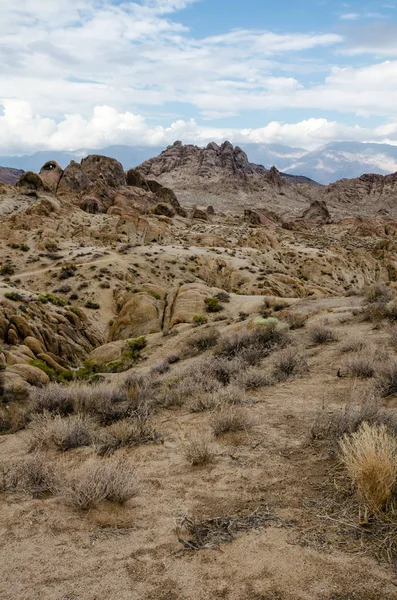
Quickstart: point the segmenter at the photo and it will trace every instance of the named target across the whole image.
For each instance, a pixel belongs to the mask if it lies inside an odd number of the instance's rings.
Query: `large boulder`
[[[305,210],[301,218],[305,221],[309,223],[316,224],[327,224],[331,222],[331,216],[326,205],[325,201],[315,200],[317,201],[312,202],[307,210]]]
[[[64,171],[57,190],[58,194],[77,194],[88,190],[92,185],[90,180],[80,164],[72,160],[71,162]]]
[[[126,185],[126,177],[122,164],[115,159],[99,155],[90,155],[81,161],[81,167],[88,178],[92,183],[96,183],[98,179],[101,180],[108,186],[112,188],[117,188]]]
[[[58,186],[63,174],[63,170],[56,161],[47,161],[43,166],[40,171],[39,175],[44,183],[50,190],[53,194],[57,193]]]
[[[121,309],[110,330],[110,338],[113,340],[126,339],[136,337],[147,334],[154,330],[160,330],[162,325],[162,319],[164,307],[164,301],[156,297],[160,294],[152,294],[145,292],[132,294],[124,304]]]

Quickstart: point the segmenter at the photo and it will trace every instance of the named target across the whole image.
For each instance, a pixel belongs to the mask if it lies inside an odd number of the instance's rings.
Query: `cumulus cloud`
[[[263,127],[247,129],[223,128],[199,125],[194,119],[176,121],[167,127],[150,125],[142,115],[125,112],[119,112],[114,108],[107,106],[98,106],[87,119],[78,114],[68,114],[59,122],[33,113],[32,109],[27,103],[20,101],[6,101],[3,114],[0,118],[0,154],[21,154],[28,151],[33,152],[37,150],[77,150],[82,148],[97,149],[116,144],[157,146],[166,146],[179,139],[187,143],[205,144],[211,141],[221,142],[228,139],[235,143],[282,143],[287,145],[304,147],[310,150],[334,140],[347,140],[380,142],[397,144],[397,121],[372,129],[348,126],[321,118],[314,118],[291,124],[287,124],[274,121]]]
[[[397,115],[397,61],[380,59],[365,66],[328,67],[318,55],[323,51],[353,55],[378,49],[381,56],[397,54],[396,37],[394,27],[351,30],[349,40],[338,34],[329,32],[281,33],[258,29],[238,29],[207,37],[196,37],[178,19],[178,12],[201,0],[17,0],[1,0],[0,41],[0,62],[1,76],[0,99],[4,114],[0,118],[0,144],[3,153],[34,151],[43,148],[61,149],[98,148],[115,143],[158,145],[170,143],[176,138],[198,142],[229,137],[236,141],[255,139],[277,141],[311,147],[339,137],[382,139],[382,133],[353,127],[349,128],[325,119],[310,119],[293,124],[270,123],[264,127],[250,130],[211,127],[209,121],[255,111],[262,117],[264,111],[288,109],[345,112],[362,116],[375,115],[390,120],[392,129]],[[167,111],[184,117],[167,119],[167,126],[153,126],[153,120]],[[346,13],[343,20],[354,20],[352,14]]]

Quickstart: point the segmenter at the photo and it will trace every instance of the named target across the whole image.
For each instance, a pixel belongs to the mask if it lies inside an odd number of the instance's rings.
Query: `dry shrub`
[[[188,349],[196,353],[204,352],[216,346],[220,335],[218,330],[211,328],[206,328],[208,329],[203,329],[198,333],[193,336],[188,342]]]
[[[283,350],[275,357],[273,365],[273,376],[277,381],[281,381],[298,374],[302,374],[308,371],[308,365],[300,350],[292,347]]]
[[[42,388],[33,388],[30,392],[30,401],[32,413],[41,413],[45,412],[54,413],[64,416],[71,414],[74,410],[74,393],[76,386],[63,386],[57,383],[49,383],[48,385]]]
[[[52,447],[64,451],[75,448],[90,445],[94,440],[94,424],[92,420],[85,415],[72,415],[67,417],[55,416],[48,413],[43,413],[37,415],[32,421],[29,426],[31,432],[30,447],[31,450],[50,448]]]
[[[367,349],[367,350],[355,353],[347,358],[344,363],[344,367],[351,376],[361,378],[371,378],[375,376],[378,368],[379,368],[379,358],[376,354],[376,350],[372,348]]]
[[[219,398],[218,400],[217,394],[211,393],[201,394],[191,399],[188,405],[190,412],[194,413],[198,413],[202,412],[211,411],[218,407],[219,403]]]
[[[288,324],[291,330],[294,330],[302,328],[305,326],[307,320],[307,316],[302,314],[290,312],[288,312],[283,314],[283,318]]]
[[[229,359],[235,358],[239,358],[249,365],[254,365],[275,350],[286,346],[289,341],[288,329],[280,325],[277,321],[272,319],[269,323],[257,326],[250,330],[244,329],[237,332],[225,335],[220,340],[216,353],[218,356]]]
[[[380,396],[384,398],[393,395],[397,393],[397,361],[391,360],[385,363],[381,366],[379,374],[375,381],[375,388],[376,392],[380,394]]]
[[[40,453],[35,454],[14,462],[10,461],[4,462],[0,464],[0,491],[22,491],[33,496],[38,496],[54,492],[56,485],[56,478],[54,469],[51,463]]]
[[[214,435],[218,437],[225,433],[231,432],[246,431],[253,427],[253,422],[248,413],[243,409],[230,406],[221,409],[212,416],[211,425]]]
[[[150,425],[145,418],[134,418],[121,420],[111,425],[104,430],[100,432],[97,438],[98,452],[101,455],[109,454],[122,447],[131,447],[146,443],[159,441],[161,437]]]
[[[0,407],[0,433],[14,433],[21,430],[25,428],[29,422],[30,418],[29,410],[25,407],[17,404],[12,404],[8,406]]]
[[[383,301],[379,301],[381,302],[376,302],[365,305],[361,313],[361,317],[363,321],[370,321],[374,326],[378,327],[383,320],[387,318],[388,314],[387,304]]]
[[[340,349],[342,353],[358,352],[365,349],[366,345],[364,341],[362,339],[358,338],[351,338],[349,339],[343,343]]]
[[[381,283],[375,283],[363,289],[366,302],[371,304],[381,302],[386,303],[392,299],[392,293],[390,289],[385,285]]]
[[[219,390],[219,392],[215,395],[217,396],[219,405],[239,405],[247,403],[247,399],[242,390],[238,385],[231,384]]]
[[[270,375],[262,371],[260,368],[251,367],[235,374],[233,381],[240,387],[245,390],[252,390],[267,386],[274,384],[274,378]]]
[[[317,324],[319,325],[312,326],[309,333],[312,343],[317,344],[322,344],[334,342],[338,340],[336,333],[329,327],[325,325]]]
[[[347,404],[342,411],[335,413],[330,413],[323,408],[318,412],[311,427],[310,436],[312,440],[328,440],[333,447],[339,439],[346,434],[351,434],[358,431],[361,425],[365,422],[373,426],[382,425],[387,426],[388,430],[397,435],[397,417],[394,413],[382,408],[376,397],[371,394],[371,390],[368,390],[368,397],[359,405],[355,405],[351,403]]]
[[[378,425],[371,425],[364,422],[356,432],[345,436],[339,441],[339,447],[341,459],[355,488],[359,502],[369,511],[376,513],[385,508],[389,503],[397,477],[397,439],[384,424]]]
[[[201,466],[207,464],[212,463],[214,459],[214,452],[212,446],[212,439],[210,435],[196,433],[188,442],[186,442],[183,447],[183,452],[186,460],[193,466]]]
[[[169,371],[170,369],[169,363],[166,361],[159,361],[152,366],[151,371],[152,374],[156,374],[161,375]]]
[[[211,360],[203,359],[174,371],[173,375],[165,380],[158,394],[157,399],[158,404],[164,407],[181,406],[188,400],[192,398],[198,398],[209,393],[215,392],[221,388],[221,384],[219,380],[215,378],[210,368]]]
[[[105,501],[115,502],[122,505],[136,494],[136,488],[134,471],[125,461],[115,458],[95,461],[93,460],[85,463],[71,473],[60,487],[59,492],[66,503],[80,510],[87,510],[96,506]]]

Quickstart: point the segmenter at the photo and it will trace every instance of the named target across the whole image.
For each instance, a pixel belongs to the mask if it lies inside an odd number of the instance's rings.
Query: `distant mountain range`
[[[332,142],[311,152],[302,148],[292,147],[280,144],[262,144],[254,143],[240,144],[241,148],[247,153],[250,162],[269,168],[274,165],[281,171],[293,175],[305,176],[323,185],[327,185],[341,179],[358,177],[364,173],[389,174],[397,171],[397,146],[385,144],[352,142]],[[73,160],[80,162],[82,158],[90,154],[100,154],[115,158],[121,162],[126,170],[160,154],[165,149],[161,147],[127,146],[110,146],[102,149],[82,149],[71,152],[43,151],[31,155],[21,156],[0,156],[0,166],[9,168],[35,171],[39,171],[42,165],[49,160],[56,160],[63,169]]]

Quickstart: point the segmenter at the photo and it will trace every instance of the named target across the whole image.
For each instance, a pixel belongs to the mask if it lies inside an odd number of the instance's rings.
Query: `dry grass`
[[[39,452],[15,462],[9,461],[0,464],[0,491],[21,491],[29,494],[35,497],[54,492],[57,480],[53,466],[43,454]]]
[[[312,343],[317,344],[322,344],[329,343],[337,341],[338,338],[335,332],[329,327],[325,325],[317,324],[319,325],[312,326],[309,332],[310,338]]]
[[[390,502],[393,489],[396,483],[397,475],[397,438],[384,424],[378,425],[371,425],[364,422],[356,432],[344,436],[339,443],[340,457],[354,486],[360,504],[368,511],[376,513],[387,507]]]
[[[46,448],[54,448],[64,451],[74,448],[85,446],[89,446],[94,440],[95,428],[94,422],[87,416],[78,414],[65,417],[58,415],[52,415],[48,413],[37,414],[28,427],[31,433],[30,444],[30,450],[40,450]]]
[[[98,448],[98,454],[103,455],[112,453],[119,448],[136,446],[141,444],[160,441],[162,436],[152,428],[146,419],[137,417],[132,419],[123,419],[111,425],[99,433],[96,440],[96,444]]]
[[[365,349],[366,345],[364,341],[362,339],[353,337],[343,343],[340,349],[342,351],[341,352],[345,353],[358,352]]]
[[[284,313],[282,318],[287,322],[291,330],[294,330],[302,328],[305,326],[307,320],[307,316],[302,314],[290,312],[285,312],[287,313]]]
[[[25,428],[30,420],[30,411],[25,407],[18,404],[11,404],[8,406],[0,407],[0,433],[15,433]]]
[[[218,437],[226,433],[232,432],[247,431],[252,428],[254,424],[248,412],[240,408],[237,408],[230,406],[221,409],[212,416],[211,425],[214,435]]]
[[[134,472],[132,468],[127,463],[120,459],[111,458],[113,459],[92,460],[87,462],[77,469],[72,472],[60,487],[59,492],[64,501],[75,508],[82,510],[87,510],[96,506],[105,501],[115,502],[122,505],[136,494],[136,488]]]
[[[385,285],[381,283],[375,283],[363,289],[364,293],[365,299],[367,303],[387,302],[392,299],[392,293],[390,289]]]
[[[278,381],[282,381],[290,377],[307,372],[308,368],[307,362],[299,349],[293,347],[289,347],[281,351],[274,360],[273,365],[273,376]]]
[[[212,437],[206,434],[199,434],[197,433],[187,442],[183,445],[183,451],[185,459],[193,466],[200,466],[212,463],[214,460],[214,453],[212,445]]]
[[[216,353],[218,356],[229,359],[238,358],[249,365],[255,365],[272,352],[277,349],[285,347],[289,341],[288,328],[281,326],[276,320],[272,320],[264,325],[259,325],[250,330],[248,329],[243,329],[237,332],[226,335],[221,338]]]
[[[368,349],[358,352],[348,357],[344,362],[344,367],[351,376],[361,378],[371,378],[375,376],[379,368],[380,364],[376,349],[372,348],[368,348]]]
[[[208,329],[203,329],[198,333],[193,336],[188,342],[188,349],[193,352],[198,353],[204,352],[216,346],[220,335],[218,330],[211,328],[206,328]]]
[[[391,359],[390,361],[382,365],[380,372],[376,379],[375,384],[375,388],[378,393],[383,397],[388,397],[393,395],[397,393],[397,361]]]
[[[318,412],[311,427],[310,434],[311,440],[328,440],[331,444],[333,448],[345,434],[351,434],[357,432],[364,422],[375,426],[384,425],[397,436],[397,416],[392,412],[382,408],[378,399],[369,390],[368,395],[360,405],[354,404],[354,399],[355,393],[353,392],[350,402],[339,413],[330,413],[323,406]]]
[[[267,386],[274,384],[274,378],[270,375],[264,372],[261,368],[252,367],[241,371],[236,374],[233,380],[238,386],[245,390],[252,390]]]

